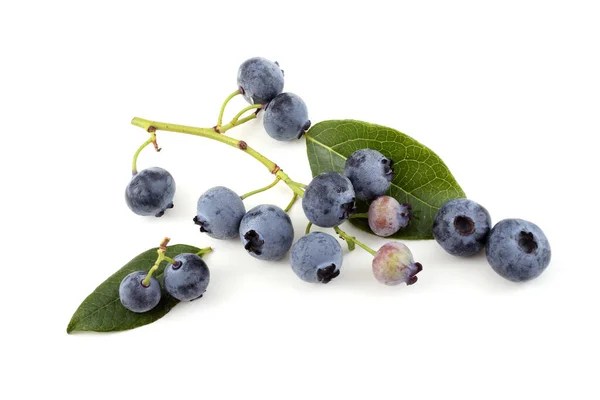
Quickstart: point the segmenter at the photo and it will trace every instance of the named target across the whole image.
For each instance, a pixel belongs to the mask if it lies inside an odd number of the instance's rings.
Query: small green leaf
[[[456,198],[462,198],[466,195],[441,159],[430,149],[405,134],[387,127],[354,120],[328,120],[315,125],[306,133],[307,145],[307,153],[313,177],[325,171],[335,171],[343,173],[346,160],[354,151],[363,148],[370,148],[378,151],[393,161],[395,173],[388,194],[402,203],[406,202],[411,204],[415,216],[408,228],[400,230],[393,238],[404,239],[431,239],[433,219],[437,211],[446,201]],[[364,231],[372,233],[366,219],[350,219],[350,223]],[[368,204],[364,202],[357,202],[357,209],[359,213],[368,211]]]
[[[135,313],[128,310],[121,304],[119,296],[119,287],[123,278],[132,272],[140,270],[148,271],[154,264],[157,258],[157,248],[152,248],[138,255],[96,288],[81,304],[72,317],[67,328],[67,333],[78,331],[89,331],[104,332],[121,331],[136,328],[153,322],[161,318],[169,312],[179,301],[168,295],[164,289],[159,304],[151,311],[144,313]],[[179,244],[167,247],[166,256],[172,258],[181,253],[196,253],[201,249],[191,246]],[[162,262],[159,268],[154,275],[160,281],[167,262]]]

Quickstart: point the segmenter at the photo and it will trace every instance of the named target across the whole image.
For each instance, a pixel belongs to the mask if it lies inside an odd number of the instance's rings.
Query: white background
[[[598,250],[598,149],[600,97],[599,17],[595,2],[569,1],[435,2],[339,2],[195,2],[191,3],[22,1],[0,5],[0,92],[2,195],[1,381],[0,397],[8,399],[55,396],[66,399],[97,398],[258,398],[262,399],[353,398],[563,398],[598,398]],[[306,100],[312,122],[350,117],[393,127],[412,136],[440,154],[470,198],[486,206],[495,221],[512,216],[537,222],[549,238],[553,252],[552,264],[541,277],[527,284],[509,283],[493,272],[482,255],[466,260],[449,257],[434,241],[407,242],[424,269],[416,286],[385,287],[373,280],[370,269],[371,256],[359,249],[346,255],[341,276],[329,285],[311,285],[298,280],[286,261],[265,264],[245,254],[239,241],[219,242],[200,234],[192,221],[198,196],[213,185],[226,185],[241,194],[269,183],[272,176],[255,160],[219,143],[172,133],[159,133],[160,154],[148,149],[140,155],[139,167],[159,165],[171,171],[177,182],[175,205],[162,219],[138,217],[128,210],[123,198],[133,152],[147,135],[129,123],[133,116],[197,126],[214,126],[221,101],[235,89],[238,64],[255,55],[279,61],[286,74],[286,89]],[[213,279],[203,300],[181,305],[154,324],[123,333],[66,335],[65,328],[76,307],[104,279],[138,253],[158,244],[167,235],[173,242],[216,248],[207,258]],[[310,176],[304,142],[278,143],[268,137],[257,120],[231,132],[280,164],[293,179],[308,183]],[[277,188],[247,200],[247,208],[265,202],[285,206],[292,194],[282,183]],[[297,239],[307,223],[298,204],[291,212]],[[386,241],[346,228],[376,249]],[[226,114],[229,118],[246,104],[237,97]]]

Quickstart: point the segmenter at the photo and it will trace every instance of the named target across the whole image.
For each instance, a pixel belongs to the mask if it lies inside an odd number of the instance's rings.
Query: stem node
[[[169,243],[171,239],[169,237],[165,237],[159,246],[159,250],[166,252],[168,243]]]

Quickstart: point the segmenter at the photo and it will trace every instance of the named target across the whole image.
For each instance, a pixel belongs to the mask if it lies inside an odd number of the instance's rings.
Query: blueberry
[[[361,149],[354,152],[347,158],[345,166],[344,173],[351,181],[355,191],[357,199],[369,201],[385,194],[389,189],[394,172],[393,167],[393,161],[387,158],[378,151],[371,149]]]
[[[256,258],[263,260],[279,260],[288,252],[293,242],[294,232],[289,216],[279,207],[272,205],[258,205],[245,214],[240,224],[239,233],[245,248],[249,254]]]
[[[165,288],[170,295],[181,301],[188,301],[196,299],[202,296],[208,286],[210,278],[210,273],[206,264],[200,256],[190,253],[183,253],[178,255],[174,258],[175,264],[168,264],[164,272],[164,282]]]
[[[173,199],[176,187],[174,179],[168,171],[158,167],[152,167],[141,171],[134,175],[126,188],[126,202],[130,209],[136,214],[145,216],[154,215],[161,218],[167,208],[173,208]]]
[[[417,274],[423,270],[422,266],[419,262],[414,262],[412,253],[406,245],[398,242],[390,242],[385,244],[377,251],[372,263],[373,274],[378,281],[389,286],[405,283],[411,285],[417,282]]]
[[[539,276],[549,265],[551,258],[551,250],[549,242],[542,230],[534,223],[520,219],[504,219],[496,224],[491,230],[486,247],[486,254],[488,262],[497,273],[508,280],[517,282],[530,280]]]
[[[328,234],[320,232],[312,232],[299,239],[293,246],[291,250],[291,267],[298,277],[307,282],[320,283],[326,284],[339,275],[342,262],[342,249],[338,241],[332,236]]]
[[[433,224],[433,236],[443,249],[450,254],[458,256],[471,256],[479,252],[485,245],[488,238],[491,226],[491,219],[490,215],[486,209],[474,201],[466,199],[454,199],[445,203],[437,212]]]
[[[369,226],[374,233],[379,236],[385,237],[393,235],[399,230],[408,226],[412,216],[411,209],[411,205],[407,203],[400,204],[395,198],[388,196],[380,196],[370,204],[368,212],[368,222]]]
[[[314,224],[321,227],[332,227],[337,226],[344,222],[348,217],[356,212],[355,203],[355,192],[350,180],[340,173],[331,171],[319,174],[312,180],[306,188],[302,202],[302,206],[307,219]]]
[[[144,286],[142,282],[146,277],[148,272],[142,271],[136,271],[127,275],[121,282],[119,288],[119,294],[120,300],[124,307],[133,312],[140,313],[149,311],[155,307],[160,302],[161,296],[161,290],[160,285],[157,279],[152,277],[148,286]]]
[[[281,93],[271,100],[264,113],[263,125],[268,135],[277,140],[283,141],[287,141],[300,138],[309,128],[311,123],[308,117],[308,113],[307,108],[303,100],[298,96],[292,93]]]
[[[284,82],[284,75],[278,64],[261,57],[255,57],[249,59],[242,63],[239,69],[237,78],[238,86],[245,99],[251,104],[265,104],[269,102],[283,90]]]
[[[217,239],[230,239],[238,236],[240,222],[246,211],[244,204],[240,197],[233,191],[225,187],[219,186],[210,189],[200,196],[197,205],[197,214],[192,221],[201,227],[199,231],[207,233],[210,237]]]

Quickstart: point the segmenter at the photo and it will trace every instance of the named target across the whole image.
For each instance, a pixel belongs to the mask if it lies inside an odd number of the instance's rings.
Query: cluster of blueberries
[[[263,205],[254,208],[247,213],[241,198],[232,191],[223,187],[215,187],[203,194],[198,201],[198,213],[193,221],[205,232],[213,238],[226,239],[238,236],[238,231],[243,231],[244,244],[249,253],[261,259],[272,260],[280,259],[290,248],[293,238],[293,229],[288,215],[277,206]],[[264,113],[263,123],[266,132],[274,139],[284,141],[300,138],[311,126],[306,105],[300,97],[292,93],[283,93],[284,74],[277,63],[258,56],[245,61],[239,68],[237,79],[239,91],[250,104],[262,104]],[[161,167],[151,167],[135,173],[126,188],[125,195],[127,206],[137,215],[161,217],[167,209],[172,208],[176,185],[172,175]],[[179,254],[164,270],[164,285],[167,292],[180,301],[189,301],[201,297],[208,286],[210,275],[207,265],[197,254]],[[132,312],[146,312],[156,307],[161,297],[160,283],[146,271],[135,271],[124,278],[120,285],[119,292],[121,303]]]
[[[550,262],[551,256],[551,249],[548,240],[542,230],[535,224],[526,220],[513,218],[501,220],[492,228],[491,218],[489,213],[483,206],[469,199],[454,199],[445,203],[438,211],[434,219],[433,228],[434,237],[444,250],[453,255],[467,257],[477,254],[485,247],[486,257],[492,268],[502,277],[515,282],[527,281],[537,277],[546,269]]]
[[[173,263],[169,263],[164,271],[163,278],[164,287],[168,294],[180,301],[190,301],[200,298],[206,290],[210,280],[210,273],[206,264],[199,255],[191,253],[183,253],[176,256]],[[122,305],[131,311],[139,313],[150,311],[159,304],[162,294],[160,283],[155,277],[148,277],[148,271],[136,271],[127,275],[122,281],[119,288],[119,295]]]
[[[291,250],[290,262],[292,270],[305,282],[327,283],[339,275],[342,262],[342,249],[337,239],[324,232],[308,233],[293,244],[294,230],[287,212],[274,205],[263,204],[246,211],[242,198],[229,188],[218,186],[210,189],[200,196],[194,221],[204,233],[215,239],[233,239],[239,236],[247,253],[260,260],[280,260]],[[356,213],[355,200],[369,201],[368,223],[373,233],[386,238],[409,226],[413,214],[410,204],[402,204],[386,194],[390,187],[394,171],[393,162],[378,151],[371,149],[359,149],[348,157],[343,174],[333,171],[318,174],[305,188],[302,205],[305,216],[314,225],[326,228],[335,228]],[[535,278],[546,268],[550,259],[550,248],[544,233],[535,225],[522,219],[502,220],[492,230],[489,213],[474,201],[455,198],[441,207],[434,220],[433,233],[436,240],[450,255],[469,256],[479,252],[485,245],[487,257],[494,270],[507,279],[521,281]],[[277,63],[256,56],[244,62],[240,67],[237,78],[239,91],[250,104],[264,104],[264,130],[274,139],[284,141],[300,138],[311,126],[306,106],[300,97],[292,93],[283,93],[284,74]],[[167,171],[154,166],[135,174],[126,189],[126,203],[135,214],[161,217],[173,204],[175,181]],[[202,296],[209,282],[210,274],[205,262],[196,254],[180,254],[164,270],[164,287],[170,295],[181,301],[192,300]],[[422,268],[405,245],[398,242],[385,243],[375,254],[372,267],[375,278],[386,285],[413,284]],[[122,280],[119,293],[122,304],[133,312],[148,312],[160,302],[161,290],[159,282],[144,271],[135,271]]]
[[[247,212],[239,195],[227,187],[219,186],[210,189],[200,196],[197,205],[197,215],[193,218],[201,231],[216,239],[232,239],[239,236],[246,251],[257,259],[272,261],[281,259],[291,250],[290,262],[293,271],[304,281],[316,283],[327,283],[339,275],[342,262],[342,249],[338,241],[331,235],[321,232],[310,232],[293,244],[294,230],[288,214],[277,206],[269,204],[258,205]],[[412,215],[408,204],[400,204],[394,199],[383,194],[389,189],[393,173],[392,162],[377,151],[369,149],[359,149],[347,159],[344,174],[332,171],[319,174],[306,186],[302,202],[302,206],[306,217],[314,225],[327,228],[338,226],[356,212],[355,199],[371,201],[368,215],[369,223],[375,233],[381,236],[389,236],[408,225]],[[402,283],[413,284],[417,279],[415,275],[423,268],[412,260],[412,255],[406,246],[397,246],[387,247],[380,257],[375,257],[373,264],[374,275],[380,282],[390,285]],[[402,263],[392,256],[403,253]]]

